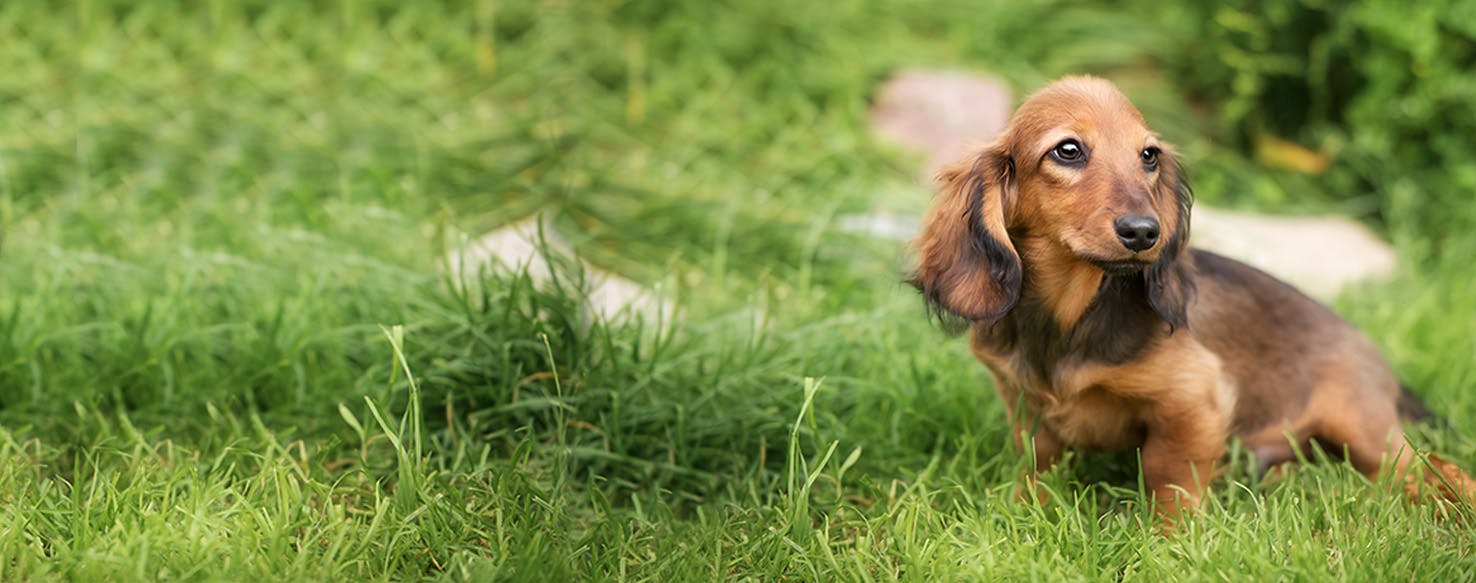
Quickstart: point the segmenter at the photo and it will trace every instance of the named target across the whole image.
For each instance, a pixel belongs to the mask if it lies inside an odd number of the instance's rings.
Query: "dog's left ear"
[[[1171,326],[1171,332],[1186,325],[1188,305],[1194,294],[1194,284],[1189,272],[1188,242],[1190,231],[1190,218],[1193,196],[1186,176],[1176,157],[1165,149],[1161,162],[1162,168],[1156,195],[1176,211],[1172,229],[1159,260],[1149,267],[1146,274],[1146,281],[1150,306]]]

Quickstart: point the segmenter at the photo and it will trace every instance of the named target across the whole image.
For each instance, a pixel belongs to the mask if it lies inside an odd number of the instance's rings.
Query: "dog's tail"
[[[1446,418],[1431,411],[1419,396],[1410,390],[1407,385],[1400,383],[1399,388],[1399,394],[1396,401],[1396,410],[1402,421],[1408,424],[1424,424],[1440,431],[1454,433],[1454,428]]]
[[[1396,404],[1397,411],[1402,420],[1413,422],[1433,421],[1439,425],[1445,425],[1444,420],[1432,412],[1417,395],[1413,393],[1407,385],[1400,383],[1400,390]]]

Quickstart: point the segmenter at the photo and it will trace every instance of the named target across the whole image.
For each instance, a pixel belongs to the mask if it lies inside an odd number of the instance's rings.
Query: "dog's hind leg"
[[[1476,501],[1476,481],[1456,465],[1436,455],[1428,455],[1423,462],[1405,438],[1393,402],[1386,407],[1380,407],[1373,411],[1365,410],[1364,416],[1336,415],[1324,419],[1318,432],[1318,438],[1329,444],[1346,447],[1349,459],[1358,470],[1376,482],[1385,470],[1396,478],[1410,497],[1419,498],[1432,493],[1447,500],[1470,504]]]

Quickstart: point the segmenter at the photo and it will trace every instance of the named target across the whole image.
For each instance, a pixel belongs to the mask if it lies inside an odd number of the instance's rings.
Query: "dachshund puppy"
[[[1232,259],[1188,247],[1191,194],[1170,147],[1149,130],[1140,112],[1110,82],[1090,77],[1068,77],[1043,88],[1020,107],[1001,136],[979,152],[940,173],[941,188],[915,242],[920,258],[910,280],[945,322],[968,330],[972,352],[992,373],[997,391],[1009,407],[1016,445],[1032,440],[1035,474],[1052,468],[1067,447],[1103,450],[1141,450],[1142,476],[1166,519],[1198,504],[1232,435],[1239,438],[1266,467],[1294,459],[1295,448],[1317,441],[1334,453],[1344,450],[1355,468],[1372,477],[1384,467],[1402,476],[1415,458],[1404,440],[1400,421],[1428,414],[1399,383],[1371,341],[1332,311],[1270,275]],[[1468,497],[1471,482],[1452,465],[1441,464],[1463,491]]]

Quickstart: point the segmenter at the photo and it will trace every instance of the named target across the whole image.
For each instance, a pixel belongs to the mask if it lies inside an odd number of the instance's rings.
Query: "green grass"
[[[908,0],[896,3],[834,2],[823,12],[773,0],[725,4],[646,1],[421,3],[80,2],[63,10],[36,0],[0,3],[0,216],[6,225],[0,284],[0,580],[717,579],[1469,579],[1476,571],[1470,522],[1383,494],[1343,465],[1314,464],[1271,486],[1235,464],[1199,518],[1173,539],[1155,534],[1129,457],[1086,456],[1048,481],[1056,500],[1042,507],[1013,500],[1013,480],[1023,463],[1009,448],[1003,410],[962,342],[934,329],[914,293],[899,282],[904,250],[837,231],[833,218],[845,212],[922,209],[928,193],[912,184],[918,158],[872,138],[864,122],[868,96],[890,71],[907,65],[985,67],[1026,88],[1064,72],[1097,71],[1118,77],[1162,130],[1189,153],[1202,200],[1228,205],[1340,209],[1313,181],[1263,170],[1215,144],[1218,129],[1157,72],[1153,57],[1174,41],[1172,25],[1086,6]],[[1476,296],[1469,295],[1476,228],[1430,234],[1391,220],[1403,267],[1394,280],[1344,294],[1335,307],[1365,329],[1454,431],[1423,431],[1416,441],[1474,468]],[[580,273],[541,287],[521,273],[490,269],[452,286],[435,263],[463,237],[536,212],[546,215],[588,260],[674,292],[684,314],[669,327],[641,321],[588,322],[579,316]]]

